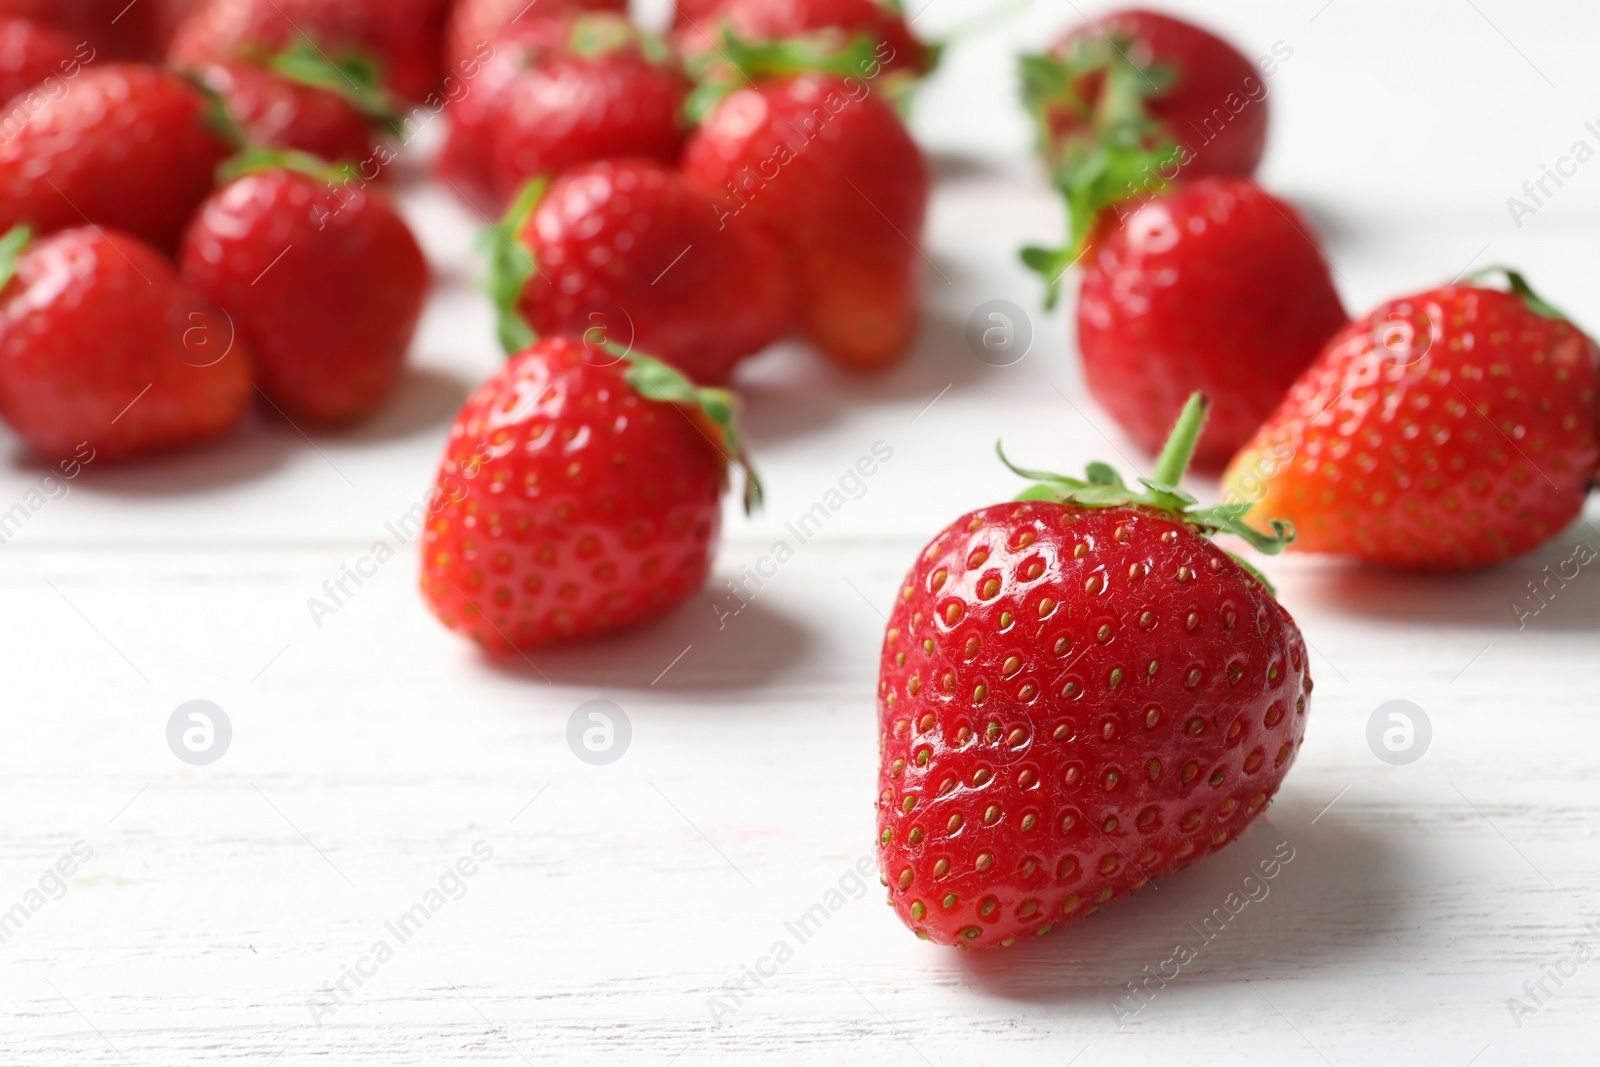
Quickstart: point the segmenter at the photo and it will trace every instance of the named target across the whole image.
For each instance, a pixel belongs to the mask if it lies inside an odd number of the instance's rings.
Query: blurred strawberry
[[[455,65],[479,55],[484,48],[497,46],[499,38],[510,32],[516,32],[541,19],[566,17],[576,13],[591,11],[627,12],[627,0],[538,0],[533,5],[526,0],[456,0],[449,21],[446,37],[446,65]]]
[[[65,95],[49,103],[0,146],[0,231],[25,222],[43,234],[88,222],[126,230],[163,249],[173,249],[190,214],[213,187],[216,168],[234,149],[208,113],[214,101],[177,74],[145,65],[111,64],[85,68]]]
[[[0,18],[26,18],[54,28],[75,44],[87,43],[102,59],[149,60],[157,57],[156,47],[159,17],[156,4],[150,0],[131,3],[126,0],[0,0]]]
[[[219,355],[210,345],[220,324],[198,293],[181,280],[164,257],[132,235],[95,226],[72,229],[34,241],[25,227],[14,229],[0,242],[0,413],[37,453],[51,459],[67,456],[86,441],[101,460],[123,459],[190,443],[226,432],[248,408],[251,387],[248,354],[236,341]]]
[[[4,102],[52,77],[59,80],[81,69],[82,60],[94,54],[90,49],[81,55],[71,40],[43,24],[24,19],[4,18],[0,20],[0,102]],[[0,120],[15,122],[14,118],[0,115]],[[49,94],[41,93],[40,99],[49,99]]]
[[[716,212],[722,234],[768,233],[788,257],[802,331],[829,359],[856,370],[878,369],[900,359],[914,340],[920,323],[922,261],[919,250],[929,191],[929,177],[922,155],[894,109],[865,83],[816,72],[778,80],[760,80],[752,87],[737,90],[716,104],[692,136],[684,154],[684,171],[719,193]]]
[[[578,164],[619,156],[653,159],[668,165],[676,161],[686,133],[683,107],[690,85],[671,63],[663,43],[633,27],[623,15],[589,13],[560,19],[531,20],[498,41],[497,52],[475,88],[458,106],[440,162],[440,172],[473,197],[505,208],[531,177],[553,177]]]
[[[803,40],[815,49],[843,54],[852,42],[864,41],[868,46],[856,68],[836,72],[871,79],[882,73],[906,72],[913,77],[929,73],[937,59],[937,50],[921,43],[912,32],[899,5],[875,0],[723,0],[703,18],[681,24],[675,38],[690,67],[704,74],[707,67],[725,66],[730,59],[737,62],[737,56],[730,55],[729,41],[748,46]]]
[[[691,28],[713,18],[725,0],[674,0],[672,25],[673,29]]]
[[[200,69],[214,62],[277,55],[307,40],[332,62],[343,65],[353,61],[371,65],[379,72],[381,85],[408,100],[422,100],[439,85],[441,44],[447,0],[272,0],[210,0],[181,22],[170,45],[169,59],[184,69]]]
[[[711,192],[681,174],[646,159],[589,163],[569,171],[546,188],[535,180],[500,227],[487,233],[492,251],[491,289],[501,310],[501,335],[508,352],[525,347],[534,337],[565,333],[654,355],[705,385],[726,381],[735,364],[782,337],[790,325],[790,291],[779,251],[757,227],[719,229]]]
[[[433,494],[422,552],[422,590],[431,610],[447,626],[498,653],[597,635],[659,617],[703,585],[712,563],[730,462],[746,463],[734,426],[735,400],[720,390],[698,389],[672,368],[638,354],[610,353],[606,365],[596,365],[594,350],[570,338],[541,339],[513,357],[472,395],[455,420]],[[746,468],[746,508],[759,500],[759,486]]]
[[[1186,182],[1120,214],[1106,210],[1083,258],[1081,290],[1077,308],[1078,342],[1089,390],[1097,401],[1139,445],[1154,455],[1191,392],[1205,392],[1213,405],[1193,462],[1198,468],[1217,472],[1245,442],[1347,319],[1326,262],[1305,221],[1291,207],[1274,199],[1248,179],[1215,179]]]
[[[358,163],[373,156],[377,132],[374,118],[344,95],[296,79],[252,62],[234,60],[214,63],[197,72],[200,80],[223,100],[229,118],[242,130],[249,143],[254,147],[298,150],[327,160]]]
[[[427,265],[412,232],[378,189],[343,186],[336,211],[314,211],[313,206],[328,199],[329,182],[338,178],[319,169],[316,162],[266,152],[245,162],[240,175],[213,195],[199,210],[183,242],[179,261],[184,279],[227,311],[252,354],[258,381],[265,395],[290,418],[322,425],[348,424],[368,415],[393,391],[421,315],[429,281]]]
[[[1264,150],[1269,119],[1265,83],[1253,63],[1228,43],[1190,22],[1149,11],[1129,8],[1072,29],[1045,54],[1022,57],[1023,94],[1037,125],[1040,149],[1051,164],[1073,166],[1075,157],[1087,154],[1086,147],[1107,140],[1112,126],[1126,127],[1133,116],[1140,120],[1142,148],[1171,142],[1175,155],[1160,167],[1162,177],[1245,176],[1254,173]]]

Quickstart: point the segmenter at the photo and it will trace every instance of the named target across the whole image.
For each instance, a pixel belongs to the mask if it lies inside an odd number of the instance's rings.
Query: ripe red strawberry
[[[95,227],[80,227],[34,241],[25,227],[12,230],[0,243],[0,413],[37,453],[52,459],[70,454],[82,443],[89,442],[100,459],[121,459],[187,444],[226,432],[248,408],[251,387],[248,353],[238,342],[216,354],[223,333],[199,294],[180,279],[165,258],[132,235]]]
[[[343,95],[290,78],[256,63],[236,60],[211,64],[197,73],[200,79],[223,100],[229,117],[244,133],[252,147],[297,150],[331,161],[361,162],[372,157],[375,146],[375,131],[372,118]]]
[[[1121,121],[1134,112],[1143,115],[1148,143],[1173,142],[1179,147],[1176,162],[1161,175],[1170,180],[1180,167],[1187,178],[1211,175],[1248,176],[1255,171],[1264,150],[1269,119],[1265,82],[1251,61],[1222,39],[1186,21],[1146,10],[1127,9],[1072,29],[1044,55],[1023,57],[1024,98],[1037,124],[1040,148],[1052,165],[1071,158],[1077,145],[1104,137],[1107,119]]]
[[[803,332],[829,359],[856,370],[878,369],[900,359],[914,340],[920,324],[922,259],[919,250],[929,192],[929,177],[923,157],[892,106],[863,81],[814,73],[755,83],[720,100],[691,137],[684,156],[685,171],[719,193],[716,216],[723,235],[762,231],[771,235],[786,254],[797,291],[798,314]]]
[[[378,189],[345,187],[334,211],[326,208],[329,175],[292,169],[268,154],[260,165],[219,190],[201,207],[184,240],[180,256],[183,278],[227,311],[252,354],[260,387],[290,418],[321,424],[347,424],[371,413],[394,388],[422,312],[429,281],[427,262],[409,228]]]
[[[914,36],[899,5],[876,0],[723,0],[703,18],[681,22],[676,36],[680,49],[692,66],[723,59],[726,48],[724,33],[745,44],[791,41],[802,38],[841,53],[853,41],[864,39],[876,61],[871,67],[847,72],[872,79],[883,73],[905,71],[916,77],[930,72],[938,54]]]
[[[430,607],[445,624],[491,650],[529,649],[555,641],[589,637],[658,617],[703,585],[710,568],[721,519],[720,501],[730,461],[744,462],[733,426],[735,400],[724,391],[699,389],[662,363],[617,349],[599,352],[571,339],[553,336],[537,342],[515,356],[472,395],[456,419],[428,508],[432,515],[424,534],[422,588]],[[747,468],[746,504],[753,507],[760,490]]]
[[[510,352],[525,346],[535,335],[580,334],[592,342],[609,341],[658,357],[703,384],[725,381],[736,363],[782,337],[791,322],[791,296],[779,251],[755,227],[719,230],[711,191],[655,162],[632,159],[596,162],[569,171],[547,188],[534,181],[493,237],[508,235],[512,245],[496,240],[492,288],[502,314],[502,340]]]
[[[156,57],[153,47],[159,20],[158,3],[147,0],[132,4],[115,0],[0,0],[0,18],[25,18],[54,28],[73,42],[87,44],[86,52],[94,52],[104,59],[149,60]],[[172,4],[176,0],[159,0],[164,4]]]
[[[47,78],[61,79],[71,71],[75,74],[85,56],[93,56],[92,50],[85,49],[81,55],[72,41],[43,24],[24,19],[0,18],[0,103],[37,86]],[[0,114],[0,121],[8,125],[3,129],[6,136],[10,136],[10,127],[19,120],[7,108],[7,114]],[[39,98],[48,100],[49,96],[42,91]],[[64,93],[65,89],[54,89],[57,95]]]
[[[958,519],[931,541],[903,583],[886,631],[880,670],[879,856],[892,907],[918,936],[961,947],[1003,945],[1083,917],[1152,880],[1183,868],[1233,841],[1274,797],[1303,739],[1310,681],[1305,644],[1293,620],[1258,577],[1196,531],[1241,529],[1235,509],[1184,510],[1194,500],[1173,490],[1204,411],[1196,396],[1144,492],[1125,490],[1108,467],[1092,465],[1087,483],[1051,476],[1017,502],[982,508]],[[1282,537],[1256,540],[1265,549],[1281,548]]]
[[[210,126],[205,95],[176,74],[149,66],[111,64],[84,68],[67,93],[32,115],[14,136],[0,144],[0,231],[25,223],[45,233],[89,222],[125,230],[165,250],[173,248],[193,208],[213,189],[215,169],[233,150],[228,140]]]
[[[446,56],[457,63],[479,55],[479,50],[486,45],[498,48],[498,41],[504,35],[521,31],[533,22],[550,18],[562,18],[573,14],[590,11],[627,12],[627,0],[540,0],[531,6],[526,0],[456,0],[449,22],[446,37]]]
[[[674,0],[672,25],[673,29],[689,28],[702,24],[714,17],[725,0]]]
[[[668,165],[676,162],[687,131],[682,109],[691,84],[674,65],[660,40],[633,27],[624,16],[610,13],[587,13],[560,19],[529,20],[523,28],[501,38],[474,91],[460,101],[439,165],[443,175],[503,210],[532,177],[553,177],[581,163],[623,156],[652,159]]]
[[[1326,263],[1299,214],[1246,179],[1205,179],[1181,185],[1136,207],[1103,213],[1084,260],[1077,313],[1078,341],[1089,389],[1099,403],[1136,442],[1154,454],[1190,393],[1200,390],[1213,399],[1213,409],[1194,459],[1197,468],[1218,471],[1276,407],[1292,383],[1347,319]]]
[[[447,14],[447,0],[218,0],[209,0],[180,23],[169,49],[169,60],[183,69],[199,69],[213,62],[281,53],[309,38],[330,60],[342,64],[353,58],[376,65],[383,85],[407,100],[423,100],[440,82],[443,25]]]
[[[1463,283],[1385,302],[1335,336],[1229,468],[1224,483],[1239,500],[1261,500],[1263,511],[1295,522],[1305,551],[1345,554],[1381,564],[1426,570],[1453,570],[1492,565],[1541,546],[1579,516],[1600,462],[1596,412],[1600,349],[1579,329],[1534,294],[1519,275],[1508,271],[1512,292]]]

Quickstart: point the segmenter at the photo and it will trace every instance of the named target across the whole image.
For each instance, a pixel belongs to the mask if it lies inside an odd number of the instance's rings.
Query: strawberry
[[[672,25],[673,29],[691,28],[713,18],[725,0],[674,0]]]
[[[252,353],[261,390],[291,418],[325,425],[350,423],[371,413],[393,389],[421,315],[429,280],[425,259],[409,228],[378,189],[345,187],[335,212],[325,207],[330,176],[303,162],[266,153],[202,205],[184,239],[179,259],[185,280],[226,310]]]
[[[801,330],[830,360],[857,370],[880,369],[903,356],[914,339],[920,323],[922,262],[919,250],[929,193],[929,175],[923,157],[892,106],[865,81],[820,72],[769,80],[733,91],[712,108],[685,147],[684,170],[719,193],[715,222],[724,235],[765,231],[785,252],[796,287]]]
[[[85,49],[81,55],[72,41],[43,24],[24,19],[0,18],[0,102],[9,101],[14,97],[37,86],[47,78],[61,79],[75,75],[85,57],[94,55],[92,50]],[[0,115],[0,121],[6,122],[5,135],[10,137],[11,125],[18,121],[8,108],[8,114]],[[47,94],[40,92],[40,99],[50,99]],[[53,89],[58,96],[65,89]]]
[[[589,637],[659,617],[704,584],[722,519],[719,501],[730,460],[744,462],[733,424],[735,400],[723,391],[699,389],[666,365],[614,345],[602,352],[572,339],[554,336],[535,343],[516,355],[471,396],[456,419],[428,508],[432,515],[424,533],[422,589],[432,611],[448,626],[491,650],[530,649],[555,641]],[[746,470],[746,507],[759,500],[759,485]]]
[[[214,62],[276,54],[308,40],[333,62],[343,65],[355,60],[380,71],[382,85],[405,99],[419,101],[427,97],[440,82],[443,25],[447,14],[447,0],[210,0],[180,22],[167,55],[178,68],[199,69]]]
[[[868,77],[903,72],[913,77],[929,73],[937,60],[937,50],[920,42],[912,32],[899,5],[876,0],[723,0],[702,19],[681,22],[675,37],[691,68],[720,63],[736,53],[737,46],[804,40],[823,50],[842,51],[853,41],[865,41],[879,64]]]
[[[25,222],[43,233],[90,223],[125,230],[165,250],[173,248],[192,210],[213,189],[215,168],[233,151],[229,141],[211,125],[206,95],[176,74],[147,66],[110,64],[84,68],[68,92],[36,112],[0,149],[0,231]]]
[[[1235,508],[1188,510],[1194,500],[1174,488],[1200,427],[1205,405],[1193,397],[1144,492],[1129,490],[1104,464],[1092,464],[1087,481],[1017,471],[1044,481],[1015,502],[982,508],[961,517],[931,540],[904,581],[887,626],[880,671],[879,856],[890,904],[920,937],[964,947],[1002,945],[1077,920],[1156,878],[1188,866],[1237,838],[1275,795],[1303,739],[1310,681],[1305,643],[1295,623],[1256,574],[1202,536],[1205,531],[1246,532]],[[1249,536],[1259,547],[1276,551],[1286,536]]]
[[[532,182],[499,229],[490,231],[492,255],[491,288],[501,312],[501,337],[509,352],[526,346],[535,335],[582,334],[591,342],[610,341],[656,356],[704,384],[725,381],[736,363],[782,337],[790,324],[790,294],[779,251],[755,228],[719,231],[711,191],[656,162],[628,159],[593,163],[569,171],[548,186]]]
[[[530,24],[545,19],[558,18],[589,11],[603,11],[621,14],[627,11],[627,0],[541,0],[531,5],[525,0],[456,0],[449,21],[446,37],[446,57],[458,63],[478,55],[483,45],[498,47],[498,40],[506,34],[518,32]]]
[[[265,66],[238,60],[210,64],[197,73],[200,80],[223,100],[228,116],[254,147],[296,150],[328,160],[358,163],[373,157],[375,134],[372,117],[346,96],[284,75]]]
[[[660,40],[635,29],[622,14],[588,13],[561,19],[530,20],[521,30],[500,39],[476,92],[463,98],[441,158],[440,171],[504,210],[531,177],[555,176],[581,163],[625,155],[675,163],[687,132],[682,111],[691,84],[672,64]]]
[[[129,60],[149,60],[155,58],[154,46],[158,22],[157,5],[148,0],[133,4],[117,0],[0,0],[0,18],[24,18],[53,28],[72,41],[86,46],[85,52],[101,54],[106,58]],[[175,0],[161,0],[170,5]]]
[[[0,243],[0,413],[37,453],[51,459],[70,454],[86,441],[102,459],[124,459],[217,436],[236,424],[248,407],[251,387],[248,354],[232,338],[219,355],[223,328],[197,292],[181,280],[165,258],[132,235],[95,227],[73,228],[33,242],[26,227],[11,230]]]
[[[1265,83],[1252,62],[1222,39],[1186,21],[1146,10],[1127,9],[1067,32],[1046,54],[1022,57],[1023,96],[1036,123],[1041,151],[1052,164],[1070,163],[1085,145],[1109,137],[1108,126],[1139,116],[1140,136],[1151,144],[1168,141],[1175,156],[1160,167],[1169,180],[1180,170],[1188,178],[1218,175],[1245,177],[1253,174],[1263,154],[1269,120]],[[1263,60],[1263,71],[1274,62]]]
[[[1347,319],[1326,264],[1299,214],[1246,179],[1204,179],[1183,184],[1123,213],[1103,212],[1084,261],[1077,313],[1078,341],[1090,393],[1136,442],[1154,454],[1190,392],[1203,391],[1215,402],[1195,456],[1196,467],[1218,471],[1275,408],[1295,379]]]
[[[1337,334],[1228,468],[1224,485],[1235,500],[1261,500],[1265,510],[1295,522],[1304,551],[1343,554],[1386,565],[1425,570],[1458,570],[1495,564],[1536,548],[1578,518],[1600,462],[1597,434],[1597,380],[1600,352],[1593,340],[1535,294],[1520,275],[1507,271],[1511,291],[1461,283],[1385,302]]]

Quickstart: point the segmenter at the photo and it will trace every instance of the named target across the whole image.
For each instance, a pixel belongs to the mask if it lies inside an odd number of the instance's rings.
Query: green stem
[[[1536,313],[1546,317],[1559,320],[1570,321],[1570,317],[1547,301],[1535,291],[1519,271],[1500,265],[1493,265],[1473,272],[1469,277],[1473,280],[1483,279],[1493,275],[1503,275],[1506,279],[1511,292],[1521,298],[1528,307]]]
[[[1190,463],[1209,410],[1209,399],[1203,394],[1196,392],[1189,397],[1174,428],[1157,460],[1151,480],[1163,485],[1175,486],[1180,482]]]
[[[17,225],[0,238],[0,290],[4,290],[14,275],[19,261],[22,255],[32,238],[31,228],[25,225]]]

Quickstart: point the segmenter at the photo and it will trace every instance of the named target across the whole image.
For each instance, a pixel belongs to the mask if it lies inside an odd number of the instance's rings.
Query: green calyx
[[[569,47],[574,54],[587,58],[598,58],[637,43],[642,53],[653,62],[660,62],[656,57],[666,58],[667,52],[659,38],[639,31],[626,17],[612,12],[588,12],[573,20],[569,37]]]
[[[537,336],[520,311],[518,306],[527,283],[538,270],[533,250],[522,242],[519,235],[548,189],[549,180],[540,176],[527,183],[501,222],[485,228],[479,235],[476,249],[487,259],[488,271],[482,287],[496,307],[498,338],[508,355],[519,351],[535,341]]]
[[[660,360],[634,352],[609,341],[602,348],[628,365],[624,378],[644,398],[677,405],[717,449],[729,465],[737,463],[743,469],[745,485],[743,503],[747,515],[761,506],[764,493],[762,485],[751,463],[736,426],[740,401],[730,390],[697,386],[684,374]]]
[[[1271,521],[1272,534],[1266,534],[1243,522],[1252,505],[1247,503],[1198,508],[1196,499],[1178,487],[1198,441],[1210,404],[1200,392],[1191,395],[1156,463],[1152,477],[1138,479],[1139,489],[1126,486],[1118,472],[1105,463],[1090,463],[1083,479],[1029,470],[1012,465],[997,442],[996,449],[1003,464],[1014,473],[1036,483],[1017,496],[1017,500],[1071,503],[1083,507],[1136,507],[1165,512],[1206,536],[1222,533],[1237,535],[1263,554],[1279,555],[1296,537],[1291,525],[1277,520]],[[1270,593],[1273,586],[1250,564],[1234,556]]]
[[[356,175],[351,165],[333,164],[313,154],[291,149],[259,148],[248,148],[220,165],[218,172],[219,181],[224,184],[248,175],[276,169],[287,169],[332,183],[340,183],[351,179]]]
[[[0,292],[6,288],[15,274],[19,260],[32,239],[32,229],[25,225],[17,225],[0,238]]]
[[[1551,319],[1571,322],[1572,318],[1548,302],[1533,290],[1523,274],[1509,267],[1494,265],[1475,271],[1468,277],[1474,281],[1499,276],[1506,280],[1509,291],[1518,296],[1535,313]]]
[[[685,111],[690,122],[696,125],[724,98],[740,86],[760,80],[813,72],[859,77],[876,64],[874,41],[864,36],[846,40],[839,31],[829,30],[776,41],[745,41],[730,28],[722,26],[717,47],[689,63],[689,72],[698,84],[685,103]]]
[[[382,72],[378,61],[359,53],[344,53],[335,61],[309,40],[301,39],[286,51],[267,57],[264,65],[273,72],[291,81],[339,96],[372,120],[383,125],[396,137],[405,133],[392,97],[382,86]]]
[[[1084,254],[1092,230],[1104,209],[1128,199],[1156,195],[1169,187],[1182,157],[1180,148],[1148,111],[1146,99],[1170,87],[1174,74],[1165,68],[1140,64],[1130,57],[1134,42],[1116,34],[1077,41],[1068,56],[1027,55],[1020,58],[1021,93],[1037,127],[1041,151],[1053,161],[1051,181],[1067,202],[1067,236],[1060,248],[1028,247],[1020,253],[1023,263],[1043,276],[1046,283],[1046,307],[1056,306],[1063,276]],[[1052,119],[1064,112],[1080,130],[1055,143]],[[1085,84],[1099,84],[1093,100],[1082,92]]]
[[[229,112],[224,97],[197,75],[186,72],[178,73],[201,97],[201,122],[209,130],[233,146],[243,148],[248,145],[248,137]]]

